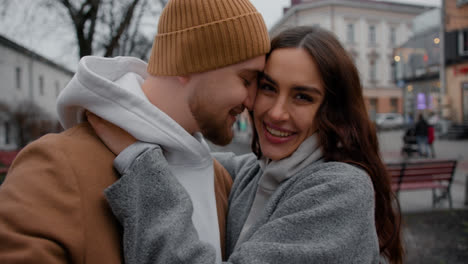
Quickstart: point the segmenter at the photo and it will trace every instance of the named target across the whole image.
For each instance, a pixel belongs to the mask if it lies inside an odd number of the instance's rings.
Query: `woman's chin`
[[[297,148],[297,143],[298,135],[294,134],[290,136],[281,138],[282,137],[275,137],[267,132],[263,134],[263,138],[259,140],[261,151],[262,149],[262,155],[272,160],[279,160],[290,156]]]
[[[262,151],[262,155],[267,158],[275,161],[276,160],[280,160],[290,156],[294,150],[291,151],[290,146],[281,146],[275,145],[277,146],[272,146],[269,144],[260,144],[260,147]]]

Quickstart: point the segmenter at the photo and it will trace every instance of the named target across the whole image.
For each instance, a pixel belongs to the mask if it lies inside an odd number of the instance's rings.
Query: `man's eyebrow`
[[[261,73],[261,71],[254,69],[244,69],[238,72],[240,73],[238,74],[245,75],[248,77],[255,78]]]
[[[263,72],[261,73],[260,74],[260,78],[266,79],[269,82],[275,85],[277,85],[277,83],[267,74]]]

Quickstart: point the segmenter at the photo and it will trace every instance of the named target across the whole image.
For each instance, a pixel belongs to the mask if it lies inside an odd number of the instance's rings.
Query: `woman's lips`
[[[296,136],[296,133],[288,130],[282,129],[278,127],[271,125],[268,124],[264,122],[263,125],[264,134],[267,140],[270,142],[275,144],[284,143],[290,140]]]

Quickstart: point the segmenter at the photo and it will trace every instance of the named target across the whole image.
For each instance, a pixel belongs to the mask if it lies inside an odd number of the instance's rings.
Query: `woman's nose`
[[[287,108],[287,104],[286,100],[279,98],[275,101],[275,102],[271,109],[269,111],[270,118],[277,121],[284,121],[288,119],[289,119],[289,114]]]

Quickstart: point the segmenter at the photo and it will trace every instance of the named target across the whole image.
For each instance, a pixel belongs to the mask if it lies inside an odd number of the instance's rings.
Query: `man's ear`
[[[190,76],[186,75],[188,76],[177,76],[177,80],[178,80],[180,84],[184,85],[188,83],[190,79]]]

